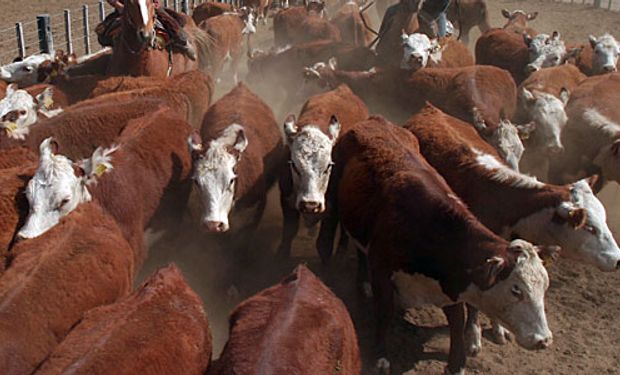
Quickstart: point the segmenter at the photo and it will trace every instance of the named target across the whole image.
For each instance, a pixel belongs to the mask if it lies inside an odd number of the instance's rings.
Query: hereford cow
[[[429,304],[442,307],[449,322],[451,341],[446,374],[463,374],[466,357],[464,335],[465,316],[464,301],[478,307],[514,330],[518,343],[528,349],[543,349],[551,344],[552,336],[547,325],[544,309],[544,295],[549,283],[547,273],[537,253],[544,250],[522,240],[508,242],[498,237],[480,223],[453,192],[442,178],[425,160],[420,153],[417,141],[407,130],[394,126],[382,118],[373,117],[357,125],[341,138],[335,150],[339,163],[333,175],[338,197],[333,209],[347,232],[368,255],[377,321],[378,359],[377,366],[382,369],[390,369],[384,345],[390,319],[394,311],[393,295],[398,295],[403,307],[408,308]],[[331,214],[328,220],[335,220]]]
[[[132,251],[114,220],[97,205],[92,203],[83,205],[68,217],[62,219],[57,226],[38,238],[19,242],[11,249],[10,256],[0,262],[9,266],[0,279],[0,365],[4,375],[31,374],[46,359],[67,334],[82,318],[85,312],[95,307],[112,303],[130,291],[134,276],[134,268]]]
[[[502,9],[501,13],[503,17],[507,19],[506,23],[503,27],[503,29],[511,33],[516,34],[520,36],[525,33],[531,36],[535,36],[538,34],[537,31],[529,27],[529,22],[534,20],[538,17],[538,12],[528,13],[522,10],[510,11],[506,9]]]
[[[356,46],[367,46],[372,42],[373,36],[365,26],[362,17],[360,5],[354,0],[348,0],[338,11],[330,21],[338,28],[343,42],[349,43]]]
[[[209,232],[220,233],[228,231],[231,226],[229,217],[244,211],[253,210],[250,221],[243,223],[240,217],[233,221],[233,229],[245,228],[251,230],[247,237],[251,237],[261,218],[267,201],[267,193],[278,177],[283,166],[284,151],[281,134],[271,109],[244,85],[240,83],[229,93],[216,102],[209,110],[205,116],[200,135],[194,133],[189,139],[189,145],[194,163],[194,179],[205,210],[200,222]]]
[[[345,85],[340,85],[335,89],[326,93],[313,96],[304,105],[296,122],[294,115],[289,115],[284,124],[284,130],[289,156],[289,167],[282,173],[279,183],[281,196],[280,200],[284,218],[282,240],[278,252],[282,257],[290,254],[292,242],[298,231],[300,212],[308,225],[314,224],[319,216],[326,210],[325,197],[332,167],[332,150],[340,135],[345,134],[354,124],[367,118],[369,114],[366,105]]]
[[[22,89],[18,89],[14,83],[6,87],[6,94],[4,98],[0,100],[0,127],[3,131],[2,137],[17,140],[23,140],[28,135],[30,127],[39,120],[40,117],[46,118],[53,117],[63,110],[52,110],[53,100],[53,88],[46,88],[34,96],[27,91]]]
[[[403,53],[400,68],[411,71],[415,71],[426,67],[437,68],[454,68],[474,65],[474,59],[471,53],[463,44],[451,38],[444,38],[440,40],[434,39],[430,39],[425,34],[415,33],[410,35],[403,33],[401,37],[403,46]]]
[[[208,367],[211,355],[212,345],[209,325],[202,302],[183,277],[180,270],[174,264],[157,271],[130,295],[115,303],[89,310],[80,322],[67,336],[35,374],[40,375],[55,375],[64,374],[69,367],[73,374],[91,375],[120,374],[126,375],[139,374],[202,375]]]
[[[38,237],[58,224],[60,219],[68,215],[83,203],[94,200],[100,203],[117,221],[135,253],[135,264],[139,268],[146,255],[143,232],[157,211],[178,220],[181,216],[191,189],[190,175],[191,169],[191,158],[186,142],[192,128],[170,109],[164,108],[142,118],[132,120],[115,141],[117,145],[108,148],[98,147],[89,159],[74,163],[67,157],[58,153],[58,144],[48,138],[41,143],[39,167],[28,185],[26,193],[29,202],[30,210],[26,223],[19,231],[17,236],[24,239]]]
[[[209,18],[221,15],[230,12],[234,12],[233,5],[231,4],[212,1],[208,1],[198,5],[194,8],[192,13],[192,17],[196,25],[200,25],[201,23]]]
[[[470,30],[474,27],[478,27],[480,33],[484,33],[491,29],[489,18],[489,11],[485,0],[455,0],[450,3],[447,12],[448,19],[459,31],[458,39],[462,41],[465,45],[469,45],[469,36]]]
[[[325,3],[321,0],[312,0],[307,3],[305,7],[293,7],[279,11],[275,16],[273,25],[274,31],[275,47],[283,47],[289,45],[293,45],[323,39],[335,41],[341,41],[341,36],[337,27],[331,24],[324,16]]]
[[[200,26],[207,34],[210,38],[211,44],[209,52],[209,66],[211,74],[218,79],[224,68],[225,63],[229,62],[229,70],[235,82],[238,82],[238,65],[242,56],[242,52],[243,36],[247,35],[249,39],[251,34],[256,33],[255,17],[255,11],[247,7],[243,7],[238,12],[232,13],[225,13],[221,15],[209,18],[203,22]]]
[[[378,55],[378,66],[387,68],[392,67],[398,67],[400,59],[402,55],[402,40],[401,35],[404,33],[411,34],[419,31],[418,12],[418,8],[410,9],[410,2],[403,2],[389,8],[390,11],[386,13],[383,17],[379,32],[379,39],[376,46],[376,50]]]
[[[425,68],[412,73],[408,70],[396,70],[390,69],[361,72],[349,72],[338,70],[333,62],[316,70],[318,79],[330,88],[344,82],[369,103],[378,102],[382,109],[398,107],[394,117],[398,118],[407,117],[423,108],[426,102],[432,103],[448,113],[472,124],[488,142],[494,146],[516,171],[523,151],[523,146],[519,137],[519,128],[510,122],[516,108],[516,86],[509,73],[501,69],[489,66],[474,66],[459,68]]]
[[[247,374],[296,374],[300,375],[329,374],[357,375],[361,373],[361,364],[355,329],[345,305],[313,273],[301,264],[280,283],[261,292],[238,305],[231,314],[229,339],[218,362],[214,364],[213,368],[208,375]],[[299,339],[303,337],[304,344],[300,345]]]
[[[0,197],[0,259],[14,242],[14,236],[18,229],[24,222],[28,212],[28,204],[25,194],[25,190],[28,180],[34,175],[36,168],[36,160],[31,159],[31,152],[27,150],[28,156],[18,155],[10,155],[20,162],[20,166],[15,166],[11,168],[0,169]],[[0,261],[0,275],[5,264]],[[6,152],[2,152],[2,157],[7,156]]]
[[[551,160],[549,175],[550,180],[555,183],[560,183],[595,174],[601,174],[602,179],[599,188],[607,181],[612,180],[619,183],[617,147],[614,145],[620,137],[620,108],[617,104],[620,100],[620,73],[611,73],[604,75],[591,77],[583,81],[573,92],[566,108],[568,121],[562,133],[561,139],[564,146],[564,152]]]
[[[605,34],[597,38],[591,34],[589,37],[589,45],[581,47],[577,55],[575,63],[584,74],[590,76],[609,73],[618,71],[618,57],[620,53],[620,44],[611,34]]]
[[[473,132],[471,127],[455,118],[449,116],[429,105],[419,114],[412,117],[404,126],[418,137],[421,152],[482,223],[490,229],[506,238],[518,236],[534,243],[561,247],[567,257],[593,265],[603,271],[612,271],[620,268],[620,251],[607,225],[604,207],[592,192],[589,181],[583,180],[569,185],[557,186],[542,183],[533,178],[514,172],[501,162],[498,154]],[[480,329],[475,324],[475,312],[471,312],[467,334],[472,336],[469,352],[475,355],[480,349]],[[506,333],[500,326],[494,325],[495,340],[505,342]]]
[[[43,62],[53,60],[53,56],[44,53],[29,56],[22,60],[11,63],[0,67],[0,79],[10,83],[15,83],[19,85],[19,87],[27,87],[36,84],[38,81],[38,68]]]
[[[520,123],[528,123],[532,124],[532,130],[526,137],[524,141],[525,149],[522,165],[528,166],[527,171],[539,171],[536,175],[545,175],[549,157],[562,151],[563,147],[560,138],[562,130],[568,120],[565,110],[571,92],[587,77],[573,65],[569,64],[564,64],[557,67],[547,68],[533,73],[519,86],[518,91],[517,113],[515,115],[515,120]]]

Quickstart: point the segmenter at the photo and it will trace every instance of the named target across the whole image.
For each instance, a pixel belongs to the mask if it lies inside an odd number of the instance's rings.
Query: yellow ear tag
[[[99,177],[105,173],[108,169],[108,167],[104,164],[100,164],[98,165],[97,165],[94,172],[97,177]]]
[[[50,96],[46,96],[44,100],[43,106],[47,109],[51,109],[54,103],[53,98]]]
[[[56,78],[58,75],[58,71],[56,70],[52,70],[51,74],[50,72],[50,77],[52,78]]]
[[[10,136],[16,131],[18,126],[17,125],[15,122],[10,122],[4,126],[6,132],[8,136]]]

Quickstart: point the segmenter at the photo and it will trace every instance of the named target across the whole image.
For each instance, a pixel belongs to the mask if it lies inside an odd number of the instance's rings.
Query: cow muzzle
[[[205,221],[203,224],[204,226],[209,232],[214,233],[223,233],[229,230],[229,224],[219,221]]]
[[[527,74],[531,74],[541,69],[537,66],[532,64],[528,64],[525,69],[525,71]]]
[[[606,73],[612,73],[617,71],[617,67],[614,65],[607,65],[603,67],[603,72]]]
[[[300,202],[299,207],[299,211],[303,213],[310,214],[315,214],[322,213],[324,209],[322,204],[320,202],[316,202],[312,201],[314,202]]]

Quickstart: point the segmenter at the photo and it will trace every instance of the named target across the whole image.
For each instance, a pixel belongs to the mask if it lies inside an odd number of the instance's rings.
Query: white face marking
[[[416,33],[410,35],[404,34],[401,36],[403,44],[403,57],[401,63],[401,69],[416,70],[426,67],[430,59],[437,63],[441,60],[441,53],[436,39],[431,40],[424,34]]]
[[[617,65],[620,52],[620,44],[611,34],[605,34],[598,38],[590,36],[590,43],[593,49],[593,65],[592,67],[594,74],[603,74],[617,71]]]
[[[29,132],[29,126],[35,123],[38,119],[37,113],[39,109],[39,105],[29,93],[24,90],[15,90],[11,85],[7,89],[5,98],[0,101],[0,128],[4,129],[7,136],[11,138],[23,140]]]
[[[42,62],[54,59],[50,54],[38,54],[29,56],[22,61],[9,64],[0,67],[0,79],[10,83],[16,83],[23,87],[24,87],[36,84],[38,79],[38,69]]]
[[[481,291],[473,284],[460,296],[463,300],[478,308],[488,316],[499,321],[515,334],[517,343],[527,349],[537,349],[550,344],[552,338],[552,334],[548,327],[544,305],[544,297],[549,285],[549,280],[547,272],[533,245],[521,240],[514,240],[510,245],[511,249],[517,249],[520,254],[516,265],[508,277],[487,290]]]
[[[530,92],[525,88],[521,94],[525,99],[524,101],[526,110],[530,118],[536,125],[536,130],[532,136],[537,138],[537,143],[543,146],[546,152],[558,152],[562,150],[561,136],[561,132],[568,120],[565,110],[565,103],[553,95],[547,93],[535,91]]]
[[[599,199],[595,196],[586,180],[581,180],[571,185],[571,201],[563,203],[554,209],[543,210],[521,220],[514,226],[514,230],[521,236],[531,241],[542,244],[560,246],[567,257],[593,265],[603,271],[615,271],[620,261],[620,250],[606,222],[606,211]],[[585,226],[575,229],[571,224],[554,220],[555,215],[566,219],[571,211],[583,209],[587,218]]]
[[[223,131],[220,137],[210,142],[206,151],[194,163],[194,180],[198,188],[204,209],[202,221],[209,231],[216,232],[226,232],[229,228],[229,216],[234,204],[235,189],[237,177],[236,168],[242,154],[248,144],[242,125],[232,124]]]
[[[110,154],[116,151],[116,147],[105,149],[99,148],[93,153],[92,157],[81,162],[78,167],[69,159],[62,155],[53,154],[51,144],[51,137],[41,142],[39,166],[33,177],[27,185],[26,194],[30,208],[26,222],[18,233],[18,237],[25,238],[32,238],[40,236],[56,225],[60,219],[73,211],[79,204],[91,201],[92,197],[88,190],[87,185],[94,182],[96,177],[112,169]],[[83,171],[82,175],[75,175],[78,169]]]
[[[519,163],[524,151],[524,147],[523,145],[517,129],[511,122],[505,120],[501,120],[496,130],[490,135],[485,135],[484,137],[487,142],[495,148],[500,155],[513,170],[519,171]]]
[[[242,17],[241,17],[245,25],[243,30],[242,31],[242,35],[254,34],[257,32],[256,27],[256,18],[254,12],[254,10],[248,8],[242,13]]]
[[[567,53],[564,42],[560,38],[559,34],[551,36],[544,34],[540,34],[532,39],[528,47],[530,58],[530,63],[526,66],[526,71],[531,73],[531,72],[539,70],[543,68],[557,66],[562,63],[563,60]]]
[[[147,3],[147,0],[138,0],[139,7],[143,22],[144,26],[148,25],[149,21],[149,15]]]
[[[338,122],[330,124],[330,133],[331,137],[323,133],[317,126],[306,126],[299,131],[295,130],[295,124],[285,124],[285,130],[291,154],[290,166],[293,182],[293,187],[296,195],[295,205],[301,212],[313,214],[322,213],[325,209],[325,194],[327,189],[332,167],[332,150],[340,130],[340,124]]]
[[[540,188],[544,187],[544,184],[540,182],[535,178],[527,175],[522,174],[511,169],[492,155],[484,153],[476,148],[472,148],[472,152],[476,155],[476,160],[479,165],[485,169],[494,172],[491,176],[492,179],[499,182],[503,182],[510,181],[512,187],[533,188]]]

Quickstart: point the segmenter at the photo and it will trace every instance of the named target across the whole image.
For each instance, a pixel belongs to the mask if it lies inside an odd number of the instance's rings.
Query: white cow
[[[0,102],[0,129],[3,129],[8,137],[14,139],[22,140],[29,134],[29,127],[38,121],[40,115],[47,117],[52,117],[62,112],[62,109],[53,110],[49,110],[53,103],[53,88],[47,88],[34,99],[27,91],[17,88],[15,84],[10,84],[6,90],[6,96]]]
[[[0,67],[0,79],[10,83],[15,83],[22,87],[30,86],[38,83],[38,68],[43,62],[53,60],[54,57],[49,54],[43,53],[41,54],[37,54],[26,57],[24,60],[5,65]]]
[[[410,35],[403,33],[401,37],[403,45],[403,58],[401,62],[401,69],[416,70],[426,67],[430,60],[438,64],[441,59],[441,48],[437,40],[438,39],[429,39],[427,35],[419,33],[415,33]]]
[[[567,55],[567,50],[563,41],[561,40],[559,32],[554,31],[550,37],[548,34],[540,34],[532,38],[526,34],[524,36],[524,40],[528,47],[530,59],[530,62],[525,69],[528,74],[543,68],[557,66],[564,62]]]
[[[597,38],[591,34],[589,37],[589,41],[593,50],[592,69],[593,74],[600,74],[613,72],[617,71],[618,58],[620,53],[620,44],[611,34],[605,34]]]

